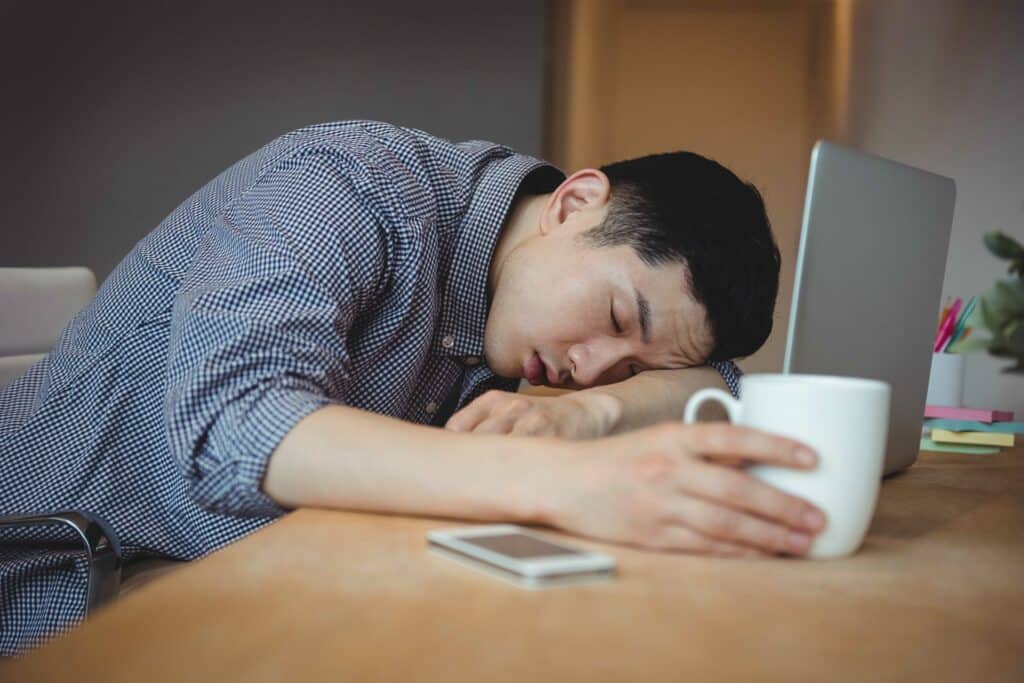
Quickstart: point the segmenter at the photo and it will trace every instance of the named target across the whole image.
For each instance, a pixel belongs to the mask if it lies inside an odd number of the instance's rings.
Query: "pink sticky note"
[[[1005,411],[944,406],[927,405],[925,409],[925,417],[964,420],[973,420],[987,423],[1007,421],[1013,421],[1015,414],[1011,411]]]

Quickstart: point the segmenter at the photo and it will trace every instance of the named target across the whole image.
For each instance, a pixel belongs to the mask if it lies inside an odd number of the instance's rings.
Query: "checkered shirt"
[[[488,141],[452,143],[419,131],[377,122],[352,121],[313,125],[282,136],[227,169],[185,201],[131,251],[103,284],[94,300],[67,325],[50,354],[0,393],[0,515],[78,509],[101,514],[120,537],[124,559],[154,554],[191,561],[241,538],[288,512],[259,489],[268,458],[284,435],[302,418],[326,404],[344,404],[422,424],[442,425],[453,412],[490,387],[514,391],[518,382],[496,376],[482,360],[489,262],[502,224],[517,191],[550,191],[564,176],[550,165]],[[55,532],[36,528],[0,530],[0,654],[18,653],[82,620],[88,571],[83,556],[62,548]],[[716,365],[735,393],[738,370],[730,362]]]

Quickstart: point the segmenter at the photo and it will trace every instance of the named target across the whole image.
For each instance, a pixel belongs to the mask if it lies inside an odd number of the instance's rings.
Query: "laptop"
[[[884,473],[891,474],[912,465],[918,455],[930,367],[955,202],[955,183],[948,178],[821,140],[812,151],[783,370],[788,373],[852,376],[883,380],[892,386],[890,423]]]

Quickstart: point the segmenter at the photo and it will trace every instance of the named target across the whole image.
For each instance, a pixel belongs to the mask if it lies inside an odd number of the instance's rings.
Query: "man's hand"
[[[493,391],[485,393],[450,418],[445,427],[451,431],[484,434],[507,434],[519,436],[551,436],[570,439],[590,439],[625,432],[666,420],[680,420],[686,400],[696,391],[708,387],[727,388],[719,373],[712,368],[702,366],[682,369],[645,371],[621,382],[551,396]],[[725,416],[724,409],[713,403],[706,405],[701,415],[719,420]]]
[[[812,505],[753,478],[742,467],[754,461],[804,469],[815,465],[798,459],[801,443],[748,428],[719,423],[689,425],[667,422],[621,435],[583,441],[545,437],[525,440],[491,435],[471,436],[414,424],[344,406],[330,405],[308,415],[285,436],[270,459],[261,489],[284,508],[304,506],[458,518],[463,520],[542,523],[601,540],[653,549],[739,556],[806,552],[812,533],[822,528],[823,518]]]
[[[492,390],[479,397],[449,419],[445,427],[451,431],[524,436],[549,436],[573,439],[589,439],[609,434],[617,422],[621,411],[621,402],[611,395],[574,393],[557,396],[537,396]]]
[[[749,428],[723,424],[693,424],[665,423],[595,442],[565,444],[577,453],[573,458],[557,460],[546,479],[552,484],[541,493],[549,504],[543,520],[556,527],[599,539],[648,548],[730,556],[755,556],[771,554],[803,555],[809,549],[813,535],[824,527],[824,515],[807,501],[793,497],[750,476],[737,464],[752,462],[804,469],[814,468],[817,455],[798,442]]]

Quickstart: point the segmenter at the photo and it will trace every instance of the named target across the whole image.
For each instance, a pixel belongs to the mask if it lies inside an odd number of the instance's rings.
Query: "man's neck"
[[[488,281],[488,292],[491,297],[499,281],[505,264],[510,255],[524,242],[539,231],[541,213],[550,198],[550,193],[541,195],[526,195],[518,198],[509,212],[504,223],[491,260]]]

